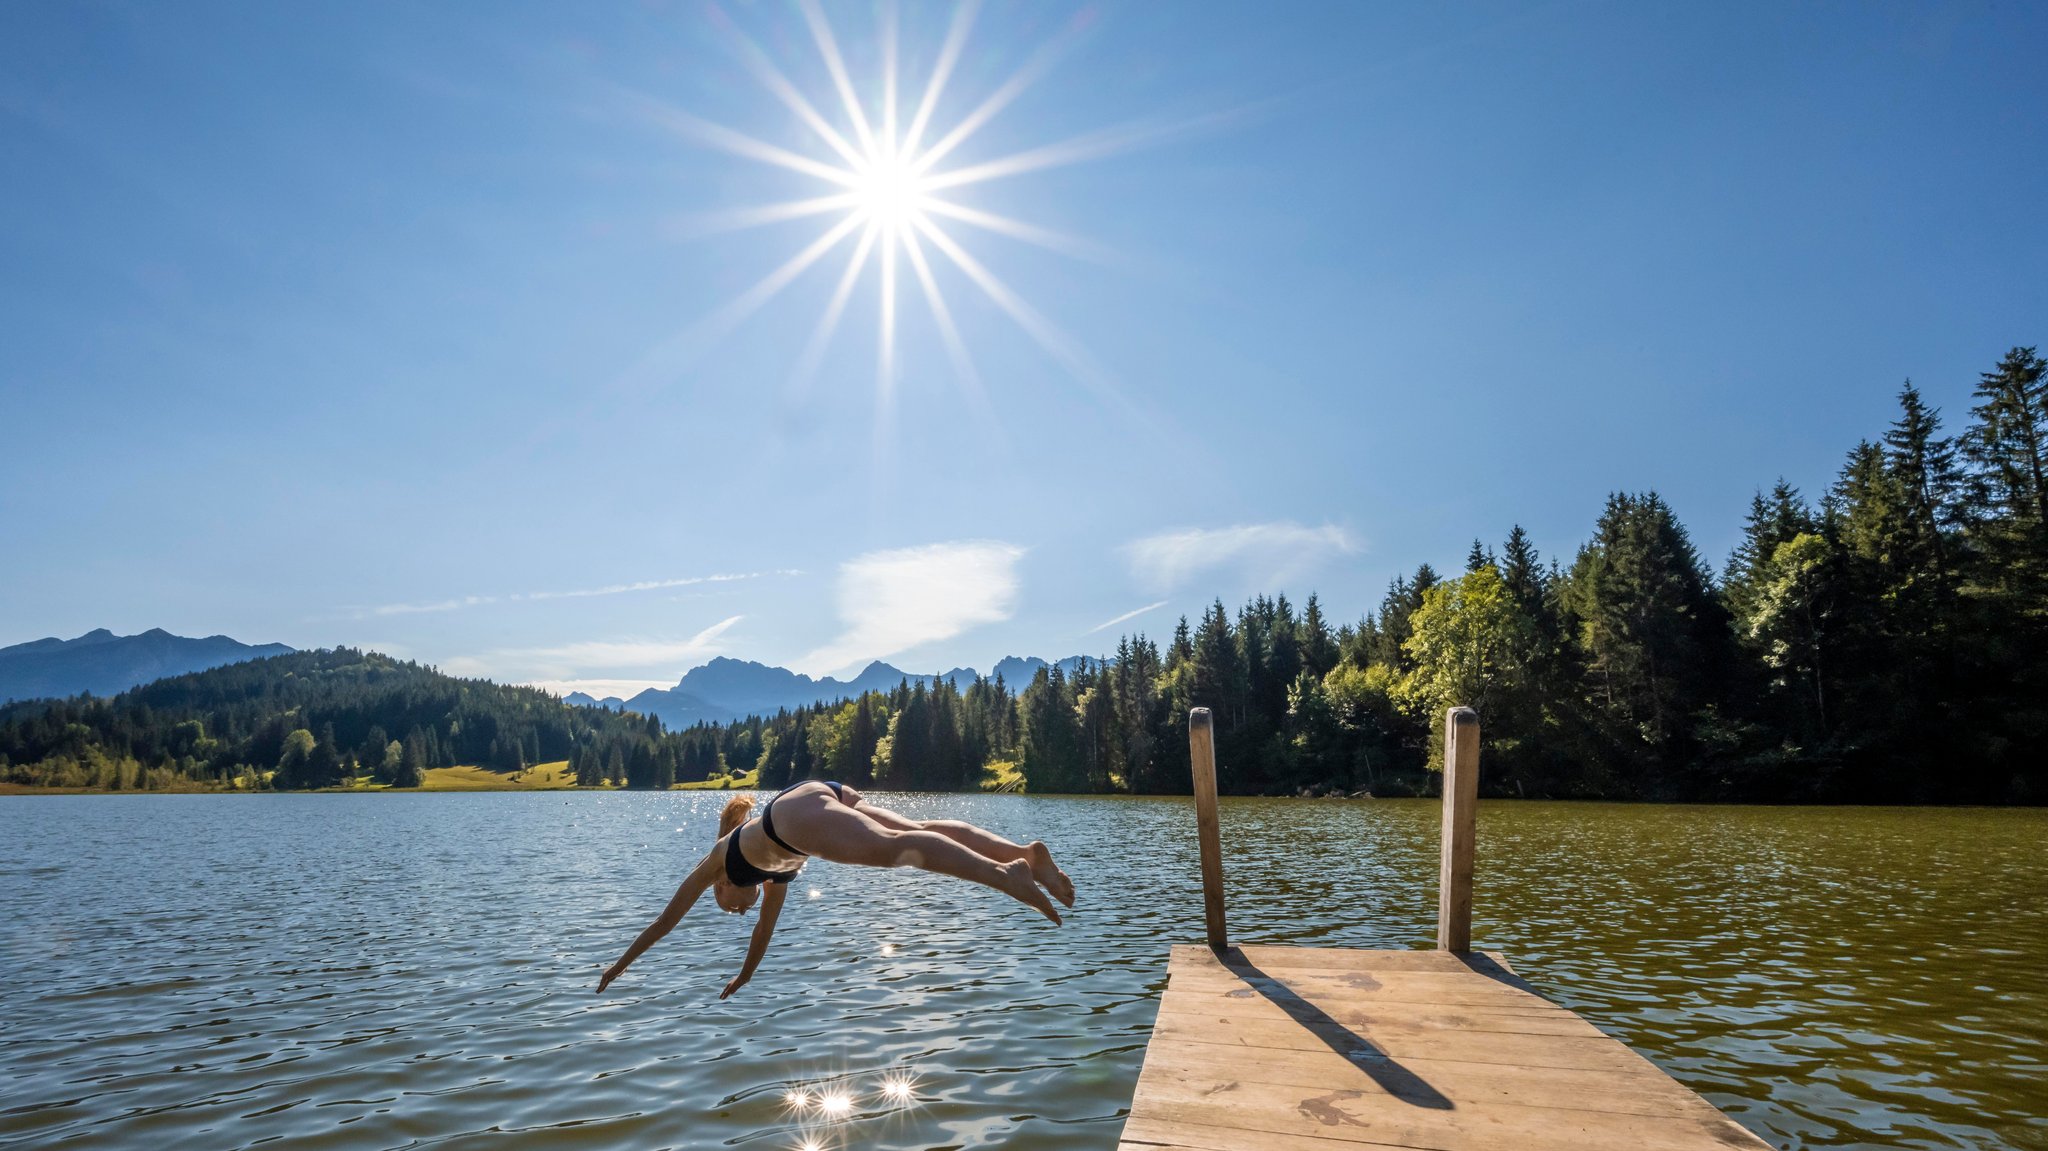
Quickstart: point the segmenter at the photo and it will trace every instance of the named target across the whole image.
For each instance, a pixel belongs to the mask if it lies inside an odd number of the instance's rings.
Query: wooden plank
[[[1163,1075],[1141,1080],[1123,1138],[1130,1141],[1175,1142],[1222,1151],[1258,1151],[1296,1146],[1301,1137],[1446,1151],[1723,1151],[1730,1147],[1761,1148],[1767,1145],[1723,1115],[1651,1116],[1513,1104],[1427,1107],[1391,1095],[1241,1081],[1194,1081]]]
[[[1410,1107],[1405,1115],[1364,1113],[1343,1093],[1306,1096],[1297,1091],[1247,1104],[1240,1091],[1196,1103],[1158,1102],[1128,1119],[1122,1137],[1128,1145],[1166,1144],[1224,1151],[1354,1151],[1362,1145],[1410,1148],[1419,1151],[1730,1151],[1762,1151],[1769,1146],[1724,1116],[1695,1119],[1504,1107],[1485,1111],[1425,1111]]]
[[[1339,1151],[1364,1145],[1448,1151],[1685,1151],[1766,1145],[1635,1052],[1575,1014],[1542,998],[1495,956],[1433,952],[1252,947],[1218,952],[1184,945],[1171,951],[1168,982],[1120,1145],[1133,1151]]]
[[[1265,1000],[1233,1000],[1220,1005],[1189,1001],[1188,996],[1178,996],[1162,1004],[1158,1015],[1183,1020],[1189,1026],[1219,1026],[1256,1023],[1334,1026],[1349,1029],[1366,1038],[1368,1031],[1415,1036],[1441,1031],[1571,1036],[1597,1040],[1608,1037],[1596,1027],[1568,1012],[1411,1003],[1353,1007],[1338,1005],[1311,1005],[1311,1009]]]
[[[1203,946],[1180,944],[1170,948],[1169,975],[1180,970],[1230,970],[1229,964],[1241,962],[1271,973],[1288,970],[1433,971],[1456,974],[1473,973],[1541,995],[1513,970],[1503,955],[1491,952],[1452,953],[1438,950],[1369,950],[1249,945],[1231,948],[1220,956]]]
[[[1455,707],[1446,713],[1442,811],[1438,948],[1458,954],[1470,949],[1475,832],[1480,734],[1479,715],[1469,707]]]
[[[1628,1114],[1710,1117],[1719,1113],[1708,1102],[1676,1086],[1653,1065],[1607,1070],[1530,1066],[1511,1063],[1479,1063],[1420,1057],[1399,1059],[1402,1070],[1430,1090],[1413,1094],[1425,1104],[1436,1097],[1458,1107],[1516,1104]],[[1246,1082],[1403,1096],[1404,1075],[1385,1075],[1382,1061],[1348,1058],[1330,1049],[1248,1051],[1219,1044],[1181,1041],[1162,1036],[1153,1040],[1166,1067],[1183,1080],[1219,1085]]]
[[[1432,1058],[1475,1063],[1501,1063],[1525,1066],[1620,1071],[1632,1071],[1640,1065],[1642,1057],[1602,1035],[1562,1035],[1441,1028],[1420,1028],[1381,1024],[1309,1023],[1297,1019],[1269,1020],[1182,1014],[1162,1011],[1155,1025],[1155,1037],[1240,1047],[1339,1051],[1381,1055],[1395,1059]]]
[[[1348,972],[1328,970],[1294,969],[1282,977],[1241,976],[1224,973],[1181,973],[1171,976],[1168,989],[1233,997],[1303,998],[1341,1002],[1399,1002],[1487,1004],[1563,1011],[1537,994],[1476,976],[1428,972]]]
[[[1212,720],[1209,708],[1200,707],[1190,710],[1189,733],[1193,786],[1197,817],[1198,847],[1203,887],[1206,938],[1210,948],[1220,952],[1228,946],[1226,924]]]
[[[1230,948],[1222,959],[1200,945],[1176,944],[1170,949],[1170,964],[1203,963],[1221,967],[1225,961],[1241,959],[1261,968],[1328,968],[1362,970],[1410,970],[1461,973],[1498,967],[1503,975],[1514,977],[1504,958],[1495,952],[1477,952],[1460,955],[1438,950],[1360,949],[1330,947],[1241,945]]]

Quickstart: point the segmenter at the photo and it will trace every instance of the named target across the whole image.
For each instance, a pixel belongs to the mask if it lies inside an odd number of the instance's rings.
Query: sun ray
[[[898,65],[897,10],[893,0],[882,0],[882,53],[883,113],[881,144],[882,158],[893,162],[899,153],[897,147],[897,69]]]
[[[875,245],[878,228],[871,224],[865,229],[840,278],[828,305],[805,348],[792,375],[791,391],[801,395],[806,393],[843,315],[854,287]]]
[[[849,217],[837,224],[791,258],[731,301],[694,324],[675,340],[669,346],[691,345],[714,340],[735,328],[826,254],[859,223],[858,217]]]
[[[914,157],[940,94],[956,65],[979,8],[979,0],[965,0],[956,7],[953,19],[918,108],[902,140],[900,154]]]
[[[996,214],[927,196],[919,205],[925,213],[946,216],[994,232],[1025,241],[1052,251],[1100,262],[1109,262],[1107,250],[1077,237]]]
[[[922,175],[977,131],[1045,74],[1065,52],[1066,44],[1057,40],[1040,48],[1001,86],[936,143],[917,156],[912,168],[914,173]]]
[[[850,208],[856,205],[857,199],[851,192],[718,212],[678,217],[671,222],[671,230],[680,235],[694,237],[728,233]]]
[[[772,145],[732,129],[704,120],[659,101],[630,91],[620,90],[620,95],[635,105],[643,115],[676,133],[733,154],[778,166],[848,187],[855,186],[860,180],[856,173]]]
[[[895,383],[894,342],[896,311],[896,251],[898,246],[897,223],[884,224],[881,258],[881,297],[878,357],[878,396],[882,416],[886,417],[893,408]]]
[[[692,357],[730,332],[812,266],[861,222],[858,216],[849,215],[777,268],[730,301],[650,349],[622,374],[616,386],[630,391],[654,385],[658,378],[682,369]]]
[[[817,0],[799,0],[799,4],[855,130],[863,152],[868,158],[876,155],[875,139],[862,105],[854,91],[836,40],[825,15]]]
[[[817,109],[772,62],[756,43],[727,18],[721,21],[739,46],[742,61],[766,87],[850,165],[858,166],[865,162],[862,156],[823,116]],[[713,8],[721,16],[723,11]]]
[[[1050,355],[1085,385],[1122,406],[1126,405],[1112,378],[1092,361],[1073,340],[1014,293],[1010,288],[927,218],[917,217],[914,224],[1001,309],[1007,314]]]
[[[860,223],[858,217],[848,216],[720,311],[735,313],[731,322],[742,320],[788,285],[824,255]]]
[[[921,187],[934,192],[1014,175],[1095,160],[1213,125],[1217,117],[1199,117],[1167,124],[1145,123],[1129,124],[1082,135],[1067,140],[956,169],[921,177]]]
[[[980,407],[986,407],[986,399],[981,379],[933,276],[915,231],[903,235],[905,255],[910,262],[942,339],[965,388]]]

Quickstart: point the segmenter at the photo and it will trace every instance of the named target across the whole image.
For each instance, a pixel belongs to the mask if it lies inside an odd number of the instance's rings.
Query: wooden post
[[[1480,734],[1479,716],[1469,707],[1451,708],[1446,715],[1443,781],[1438,949],[1460,953],[1470,951],[1475,824]]]
[[[1227,949],[1227,939],[1211,711],[1199,706],[1190,711],[1188,726],[1208,946],[1219,953]]]

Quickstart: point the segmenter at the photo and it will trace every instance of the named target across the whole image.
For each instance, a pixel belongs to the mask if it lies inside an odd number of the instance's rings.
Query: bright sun
[[[824,233],[704,323],[729,330],[845,242],[853,250],[794,370],[794,386],[808,387],[869,264],[878,268],[878,420],[889,407],[895,385],[898,265],[909,265],[961,388],[980,403],[981,381],[927,253],[934,249],[1080,383],[1114,398],[1110,379],[1077,345],[967,250],[948,230],[961,224],[1071,255],[1089,255],[1089,246],[1062,234],[956,201],[950,194],[989,181],[1106,156],[1176,129],[1116,129],[949,169],[943,162],[1048,70],[1064,45],[1057,39],[1032,55],[1022,67],[941,134],[926,135],[977,14],[978,0],[964,0],[957,8],[908,125],[899,124],[895,6],[885,3],[880,37],[881,75],[867,88],[880,91],[878,115],[858,96],[830,24],[816,0],[798,2],[839,100],[837,123],[821,111],[756,44],[728,22],[742,61],[777,99],[803,122],[830,156],[805,154],[705,121],[672,106],[642,101],[655,119],[703,144],[818,179],[830,189],[824,195],[739,209],[717,219],[721,231],[818,216],[839,217]]]
[[[922,180],[917,176],[914,165],[894,156],[885,155],[868,158],[868,166],[857,174],[851,192],[856,208],[869,222],[887,228],[917,227],[924,214],[925,193]]]

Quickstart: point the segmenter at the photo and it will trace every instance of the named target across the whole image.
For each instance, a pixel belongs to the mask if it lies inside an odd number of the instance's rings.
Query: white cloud
[[[1178,589],[1198,574],[1224,567],[1257,584],[1277,584],[1332,555],[1357,552],[1359,545],[1345,529],[1331,523],[1311,528],[1288,520],[1211,529],[1190,529],[1157,534],[1135,541],[1123,548],[1135,578],[1145,587],[1162,591]]]
[[[604,641],[585,641],[550,647],[496,650],[475,656],[458,657],[444,662],[440,669],[449,674],[492,678],[501,682],[566,682],[579,672],[592,670],[609,673],[636,670],[659,670],[680,677],[684,665],[722,652],[721,637],[745,617],[734,614],[681,641],[651,638]]]
[[[846,629],[832,641],[798,660],[801,669],[829,675],[869,660],[886,658],[926,643],[948,639],[974,627],[1009,619],[1014,613],[1019,584],[1017,564],[1025,549],[998,540],[952,542],[866,553],[840,566],[837,610]]]
[[[1151,604],[1126,612],[1086,630],[1082,635],[1090,635],[1098,633],[1130,620],[1138,616],[1165,606],[1170,601],[1160,600]]]
[[[594,588],[493,595],[471,595],[435,601],[387,604],[361,609],[355,613],[357,618],[444,612],[500,603],[534,602],[559,599],[596,597],[758,579],[773,575],[792,576],[803,574],[793,568],[767,572],[731,573],[631,582]]]

